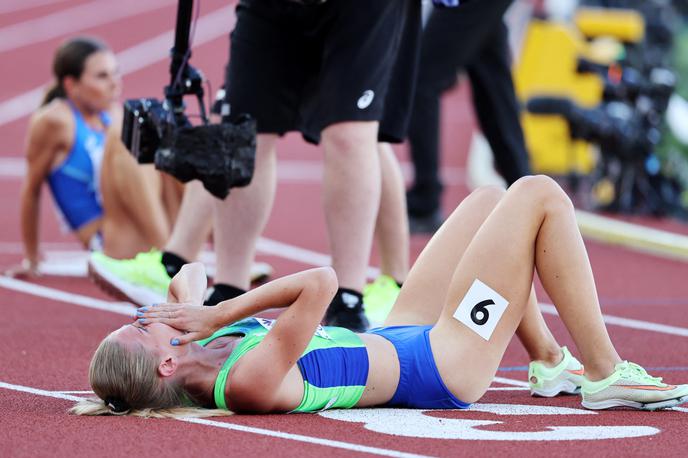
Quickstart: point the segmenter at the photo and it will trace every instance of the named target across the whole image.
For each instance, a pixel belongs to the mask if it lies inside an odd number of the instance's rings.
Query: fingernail
[[[155,303],[151,304],[151,307],[155,307],[160,305],[160,303]]]
[[[179,344],[179,340],[176,338],[175,338],[171,340],[171,345],[176,346],[180,345]]]
[[[137,310],[140,312],[144,312],[148,311],[148,308],[146,307],[142,307]]]
[[[139,317],[138,322],[143,324],[146,323],[147,320],[144,318],[140,318]]]
[[[144,312],[145,311],[139,310],[136,312],[137,317],[138,316],[139,317],[143,316]]]

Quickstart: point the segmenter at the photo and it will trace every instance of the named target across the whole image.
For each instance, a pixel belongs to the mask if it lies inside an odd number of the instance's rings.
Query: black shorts
[[[248,113],[256,119],[258,132],[283,134],[290,131],[300,131],[306,140],[318,144],[323,129],[331,124],[348,121],[380,121],[379,141],[401,142],[405,137],[415,84],[420,37],[420,0],[329,0],[319,5],[307,6],[287,0],[241,0],[237,8],[237,23],[231,35],[230,58],[226,76],[227,99],[233,114]]]

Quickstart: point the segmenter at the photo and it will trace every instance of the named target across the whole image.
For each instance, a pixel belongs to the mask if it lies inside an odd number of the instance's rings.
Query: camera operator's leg
[[[321,132],[325,155],[324,188],[324,208],[332,256],[332,263],[339,280],[340,289],[326,316],[327,323],[360,330],[368,327],[363,314],[361,292],[364,285],[379,203],[381,182],[377,138],[378,122],[343,122],[330,125]]]
[[[173,254],[187,261],[192,261],[196,259],[203,245],[207,241],[212,229],[213,219],[213,197],[203,188],[203,184],[196,179],[187,184],[183,199],[181,203],[178,219],[173,228],[172,233],[165,247],[165,252]],[[175,276],[176,272],[170,271],[171,276]],[[175,265],[175,270],[179,270]]]
[[[276,148],[277,134],[258,134],[257,139],[255,169],[251,184],[244,188],[234,188],[226,199],[215,201],[215,212],[214,241],[217,260],[217,270],[215,282],[246,290],[250,287],[251,268],[255,255],[256,243],[266,224],[272,208],[276,184]]]
[[[140,166],[127,150],[115,133],[109,135],[106,143],[101,173],[101,191],[103,198],[104,216],[102,230],[105,255],[116,258],[130,258],[140,252],[147,251],[153,247],[161,249],[169,236],[171,226],[162,201],[162,184],[160,173],[154,170],[153,166]]]
[[[401,284],[405,279],[409,268],[409,237],[404,190],[404,182],[399,163],[389,143],[378,143],[382,184],[379,209],[375,226],[375,240],[379,252],[381,267],[381,274],[375,281],[364,288],[364,299],[366,315],[372,323],[382,323],[391,309],[398,295]]]

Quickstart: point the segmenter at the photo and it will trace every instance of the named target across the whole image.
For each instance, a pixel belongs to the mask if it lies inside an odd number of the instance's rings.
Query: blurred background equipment
[[[184,183],[198,178],[210,193],[219,198],[226,198],[231,187],[247,186],[252,179],[255,156],[255,121],[246,115],[230,113],[229,106],[221,106],[222,123],[210,125],[207,115],[203,87],[205,80],[201,72],[190,65],[191,43],[196,21],[192,25],[193,0],[179,0],[177,12],[174,46],[171,51],[170,84],[164,88],[164,101],[153,98],[132,99],[125,102],[122,135],[123,142],[140,163],[155,163],[156,168],[170,174]],[[184,98],[187,94],[196,97],[201,125],[193,126],[185,112]]]
[[[688,176],[688,136],[684,133],[688,123],[688,103],[680,96],[681,77],[688,69],[684,63],[688,41],[684,45],[686,1],[674,2],[666,0],[603,0],[599,1],[567,2],[568,10],[559,4],[548,13],[547,8],[530,23],[514,75],[517,94],[526,108],[522,121],[534,171],[568,178],[572,193],[583,207],[632,214],[668,215],[688,220],[687,200]],[[680,45],[684,53],[676,53]]]

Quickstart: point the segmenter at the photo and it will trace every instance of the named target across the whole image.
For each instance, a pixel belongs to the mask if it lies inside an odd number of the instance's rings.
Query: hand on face
[[[138,322],[145,326],[154,323],[160,323],[168,325],[185,333],[185,334],[171,340],[171,345],[182,345],[208,337],[217,329],[216,318],[216,309],[213,307],[207,307],[196,305],[189,303],[166,303],[145,307],[139,308],[137,312]]]

